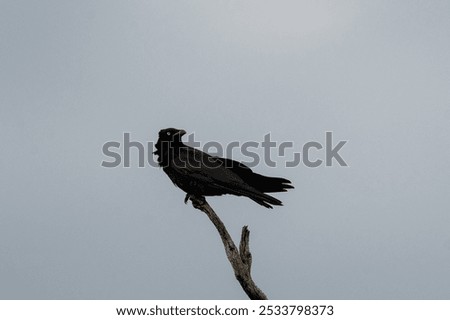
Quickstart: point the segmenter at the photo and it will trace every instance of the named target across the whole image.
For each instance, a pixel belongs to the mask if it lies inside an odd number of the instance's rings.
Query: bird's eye
[[[169,132],[167,132],[167,136],[170,136],[172,134]]]

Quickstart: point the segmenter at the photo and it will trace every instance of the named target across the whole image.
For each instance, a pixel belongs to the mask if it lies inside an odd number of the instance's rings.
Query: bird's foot
[[[186,205],[188,201],[191,200],[193,207],[199,209],[197,208],[201,208],[206,202],[206,201],[205,197],[199,195],[187,194],[186,195],[184,201]]]

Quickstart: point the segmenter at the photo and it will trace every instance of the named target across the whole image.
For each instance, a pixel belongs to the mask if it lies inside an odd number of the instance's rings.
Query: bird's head
[[[185,130],[172,128],[166,128],[168,129],[164,129],[160,130],[159,135],[159,141],[176,142],[181,142],[181,138],[186,132]]]
[[[181,138],[186,132],[185,130],[172,128],[169,128],[160,130],[159,134],[159,138],[155,146],[155,150],[153,154],[157,155],[160,166],[167,166],[167,159],[163,155],[167,153],[170,148],[177,148],[183,145]]]

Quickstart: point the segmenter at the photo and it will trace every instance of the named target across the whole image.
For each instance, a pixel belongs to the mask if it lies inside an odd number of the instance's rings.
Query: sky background
[[[128,1],[4,0],[0,2],[0,258],[0,299],[246,299],[226,258],[218,233],[204,214],[183,203],[184,193],[175,187],[160,168],[137,168],[137,150],[132,151],[131,168],[102,168],[102,145],[108,141],[122,142],[124,132],[130,132],[132,141],[154,142],[160,129],[168,127],[183,128],[202,142],[217,141],[224,145],[232,141],[261,141],[269,131],[275,141],[292,141],[296,152],[308,141],[325,142],[325,131],[332,131],[334,140],[349,140],[340,153],[350,167],[269,167],[261,162],[254,170],[263,174],[290,178],[296,188],[288,193],[275,195],[285,204],[270,211],[245,198],[228,196],[208,198],[237,242],[243,225],[249,225],[254,281],[272,299],[450,299],[450,199],[449,195],[450,77],[450,1],[236,1]],[[237,160],[247,160],[238,151],[232,155]]]

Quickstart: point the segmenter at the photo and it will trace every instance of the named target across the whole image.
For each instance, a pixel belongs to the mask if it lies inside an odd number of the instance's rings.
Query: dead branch
[[[204,212],[215,226],[220,235],[226,252],[227,257],[231,264],[235,274],[235,276],[250,299],[255,300],[267,300],[267,296],[255,284],[251,276],[251,271],[252,257],[249,248],[249,240],[250,232],[247,226],[242,227],[242,231],[240,245],[238,250],[227,230],[225,226],[218,216],[206,201],[204,197],[200,197],[187,194],[185,202],[190,199],[194,208],[198,209]]]

